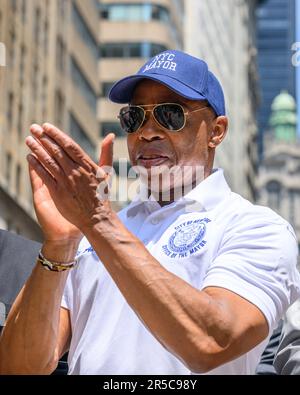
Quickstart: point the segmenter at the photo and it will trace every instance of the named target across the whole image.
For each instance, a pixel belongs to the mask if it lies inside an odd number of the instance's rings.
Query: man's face
[[[204,173],[207,168],[212,166],[213,157],[210,153],[209,142],[214,117],[212,109],[207,108],[201,111],[192,113],[187,116],[185,128],[178,132],[169,131],[159,126],[150,112],[146,112],[146,117],[144,123],[138,131],[128,135],[127,139],[129,155],[132,165],[146,168],[149,177],[148,181],[151,181],[151,174],[157,174],[163,168],[165,169],[189,167],[194,174],[195,168],[203,167]],[[206,102],[202,101],[193,101],[180,96],[163,85],[150,80],[144,80],[137,86],[132,99],[131,104],[144,106],[143,105],[166,103],[177,103],[183,106],[185,112],[189,112],[206,106]],[[160,184],[160,190],[165,188]],[[152,109],[150,106],[146,109]]]

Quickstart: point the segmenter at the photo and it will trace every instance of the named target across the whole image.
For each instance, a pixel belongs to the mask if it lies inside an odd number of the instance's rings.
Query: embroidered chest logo
[[[212,221],[207,218],[203,218],[205,219],[200,219],[183,222],[183,223],[175,227],[175,231],[169,239],[168,244],[163,246],[162,248],[165,254],[171,258],[182,258],[187,257],[193,254],[198,251],[206,245],[204,238],[206,231],[206,224]]]

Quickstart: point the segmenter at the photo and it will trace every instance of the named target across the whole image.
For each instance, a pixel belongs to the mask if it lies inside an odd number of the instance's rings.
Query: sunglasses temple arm
[[[203,110],[209,108],[209,106],[204,106],[206,107],[202,107],[202,108],[187,112],[187,113],[184,114],[187,115],[191,113],[198,112]]]

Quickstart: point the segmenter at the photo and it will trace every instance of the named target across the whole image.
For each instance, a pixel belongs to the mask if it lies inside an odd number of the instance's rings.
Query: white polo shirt
[[[119,217],[129,230],[141,240],[149,251],[164,268],[181,278],[199,290],[209,286],[223,287],[240,295],[258,307],[267,319],[270,334],[290,304],[300,296],[300,279],[296,267],[298,248],[295,234],[288,223],[268,208],[256,206],[231,191],[224,178],[222,170],[217,170],[183,198],[165,207],[150,199],[144,203],[138,199],[119,213]],[[70,272],[63,296],[62,307],[70,310],[72,337],[69,354],[69,374],[187,374],[191,373],[181,362],[161,345],[145,326],[128,304],[87,240],[83,239],[80,248],[78,266]],[[268,338],[251,351],[233,361],[213,370],[209,374],[253,374]]]

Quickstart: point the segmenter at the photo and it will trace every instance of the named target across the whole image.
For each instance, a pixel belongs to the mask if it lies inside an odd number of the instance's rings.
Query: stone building
[[[1,94],[0,107],[0,227],[11,230],[33,239],[40,239],[41,235],[40,230],[36,223],[32,205],[32,197],[28,175],[26,157],[27,149],[24,143],[25,138],[29,133],[30,123],[52,122],[73,136],[92,156],[96,156],[98,145],[98,126],[96,112],[99,87],[97,70],[98,54],[98,4],[93,0],[11,0],[0,0],[0,41],[6,50],[6,67],[0,67],[0,90]]]
[[[294,228],[300,245],[300,143],[297,137],[296,128],[297,124],[296,109],[296,104],[294,98],[284,91],[274,99],[272,106],[272,114],[270,120],[270,125],[271,129],[269,133],[265,133],[265,151],[263,163],[260,169],[257,187],[259,194],[259,203],[268,206],[277,212],[292,224]]]

